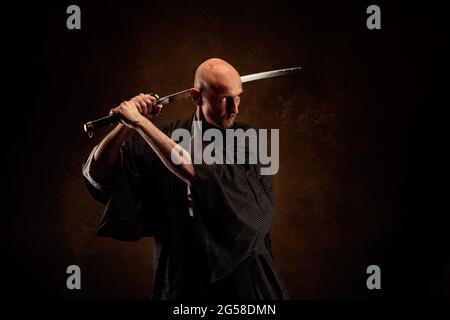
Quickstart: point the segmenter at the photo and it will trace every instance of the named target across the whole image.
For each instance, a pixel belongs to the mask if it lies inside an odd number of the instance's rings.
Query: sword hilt
[[[83,126],[84,131],[87,133],[90,138],[92,138],[94,131],[100,128],[105,127],[109,125],[113,125],[118,123],[121,119],[119,115],[117,114],[110,114],[110,115],[85,123]],[[161,103],[160,99],[158,95],[154,93],[150,93],[150,95],[151,95],[157,99],[156,104],[160,104]],[[159,116],[161,114],[161,110],[160,112],[155,116]]]

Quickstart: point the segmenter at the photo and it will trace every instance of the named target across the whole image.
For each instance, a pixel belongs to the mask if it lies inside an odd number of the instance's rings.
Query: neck
[[[223,128],[217,126],[217,125],[209,123],[201,110],[201,107],[199,106],[198,105],[195,114],[195,120],[198,121],[202,121],[202,126],[203,130],[206,130],[212,128],[223,130]]]

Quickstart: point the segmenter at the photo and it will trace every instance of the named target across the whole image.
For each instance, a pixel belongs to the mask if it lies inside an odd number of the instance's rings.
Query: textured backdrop
[[[95,228],[104,209],[87,194],[81,175],[81,161],[109,129],[102,129],[90,140],[81,129],[83,123],[108,113],[109,109],[141,92],[156,92],[163,95],[191,87],[196,66],[209,57],[220,57],[232,63],[243,74],[301,65],[304,69],[297,75],[245,84],[238,120],[262,128],[280,128],[280,169],[274,180],[278,212],[272,231],[275,260],[293,299],[340,298],[376,298],[423,295],[438,296],[449,294],[448,248],[439,212],[422,198],[428,190],[427,184],[417,183],[423,177],[418,165],[431,148],[423,134],[431,130],[425,111],[434,105],[430,93],[439,83],[432,80],[437,58],[440,54],[439,20],[431,21],[431,11],[382,5],[382,30],[371,31],[366,28],[366,8],[370,3],[358,5],[297,4],[296,8],[279,1],[275,4],[231,2],[219,4],[191,1],[181,4],[149,2],[98,5],[80,1],[82,29],[70,31],[66,29],[67,4],[7,8],[5,48],[7,118],[3,126],[6,191],[6,213],[3,220],[3,281],[11,295],[72,299],[77,298],[149,298],[152,285],[152,239],[129,243],[96,237]],[[160,124],[191,115],[194,109],[190,101],[169,105],[156,122]],[[382,272],[382,291],[369,291],[366,287],[366,267],[372,264],[380,265]],[[82,291],[66,290],[66,267],[71,264],[79,265],[82,271]],[[419,60],[428,63],[428,68],[410,68]],[[414,24],[429,18],[431,24]]]

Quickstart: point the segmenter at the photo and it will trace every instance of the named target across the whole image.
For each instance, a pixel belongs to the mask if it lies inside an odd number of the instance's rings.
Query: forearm
[[[192,182],[195,177],[195,170],[190,157],[189,153],[174,141],[161,131],[150,121],[146,118],[141,118],[143,119],[136,124],[136,129],[151,147],[163,162],[169,170],[173,172],[177,176],[191,186]],[[180,164],[175,164],[171,157],[175,157],[175,162]],[[177,152],[173,152],[174,149]]]
[[[132,130],[124,125],[123,124],[119,124],[100,142],[94,154],[93,160],[90,167],[89,172],[92,178],[100,183],[107,181],[112,177],[114,166],[118,158],[120,152],[120,148],[125,139],[131,134]]]

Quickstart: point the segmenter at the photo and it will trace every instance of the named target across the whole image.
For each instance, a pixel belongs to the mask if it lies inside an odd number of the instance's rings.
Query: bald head
[[[210,124],[222,128],[231,128],[238,113],[238,109],[240,102],[240,96],[242,92],[242,83],[238,72],[231,64],[221,59],[213,58],[205,61],[198,67],[195,76],[194,87],[191,91],[193,102],[197,105],[197,109],[196,113],[197,119],[204,119]]]
[[[200,64],[196,71],[194,83],[194,87],[200,90],[205,89],[210,89],[221,92],[225,89],[229,89],[234,90],[239,89],[242,85],[238,71],[229,63],[221,59],[215,58],[211,58]]]

